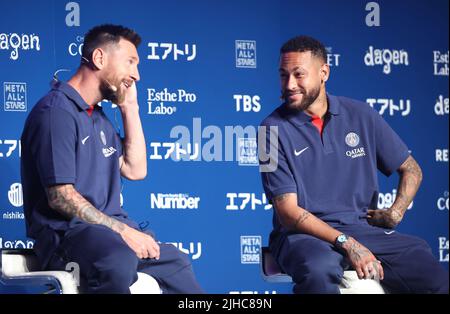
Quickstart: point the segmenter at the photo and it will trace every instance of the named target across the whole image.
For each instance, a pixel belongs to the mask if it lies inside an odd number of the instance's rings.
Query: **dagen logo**
[[[29,35],[30,34],[24,34],[10,33],[8,34],[4,33],[0,33],[0,50],[8,50],[12,49],[10,55],[10,59],[14,61],[18,60],[19,56],[19,50],[33,50],[40,51],[40,39],[38,35],[33,34]]]
[[[366,66],[370,66],[383,65],[383,74],[390,74],[392,69],[391,65],[402,65],[409,66],[408,52],[404,50],[378,49],[374,49],[374,46],[369,46],[368,50],[365,55],[364,60]]]
[[[449,99],[447,96],[445,99],[443,95],[439,95],[434,107],[435,114],[439,116],[448,115],[449,113]]]

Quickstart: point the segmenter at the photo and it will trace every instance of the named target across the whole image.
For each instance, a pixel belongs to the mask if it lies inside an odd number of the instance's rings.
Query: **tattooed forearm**
[[[273,202],[275,206],[279,205],[284,202],[288,198],[289,194],[290,193],[285,193],[287,194],[282,194],[274,197],[273,200]]]
[[[394,213],[402,217],[408,207],[413,200],[416,194],[422,180],[422,172],[419,166],[413,157],[409,156],[405,162],[401,166],[399,170],[400,177],[396,199],[394,203],[391,208]]]
[[[300,213],[300,214],[296,221],[295,222],[294,227],[293,225],[294,230],[296,229],[298,225],[303,223],[305,220],[309,218],[310,214],[308,211],[304,210]]]
[[[65,184],[67,185],[61,185],[53,186],[47,189],[48,202],[51,208],[59,212],[70,219],[74,217],[77,217],[89,223],[105,225],[106,226],[117,232],[121,232],[124,228],[124,224],[104,214],[96,208],[81,195],[76,191],[73,185]]]

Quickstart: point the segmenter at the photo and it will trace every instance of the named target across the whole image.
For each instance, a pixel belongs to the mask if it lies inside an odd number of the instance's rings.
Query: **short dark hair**
[[[313,38],[308,36],[302,35],[303,36],[298,36],[291,39],[284,43],[280,50],[280,54],[291,52],[302,52],[311,51],[312,55],[313,55],[321,59],[327,64],[327,54],[324,45],[319,41]]]
[[[141,42],[141,38],[134,30],[118,25],[108,24],[104,24],[95,27],[91,29],[85,34],[84,38],[84,42],[82,50],[82,56],[90,61],[92,60],[92,54],[94,50],[100,47],[110,43],[117,44],[122,38],[129,41],[134,44],[136,48],[138,47]]]

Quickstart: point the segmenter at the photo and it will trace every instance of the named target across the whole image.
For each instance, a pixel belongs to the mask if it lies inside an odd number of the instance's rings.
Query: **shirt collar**
[[[90,107],[76,90],[70,85],[67,82],[59,81],[52,84],[52,90],[56,90],[61,92],[63,93],[77,105],[81,110],[85,110],[85,111],[90,108]]]
[[[339,115],[340,110],[340,105],[339,101],[337,97],[333,95],[331,95],[327,93],[328,105],[329,105],[328,110],[329,113],[336,116],[337,115]]]
[[[311,116],[310,116],[303,111],[301,111],[290,109],[284,104],[281,107],[281,115],[291,121],[291,122],[300,126],[312,120]],[[328,107],[328,111],[331,115],[335,116],[339,115],[339,101],[337,97],[327,93]]]

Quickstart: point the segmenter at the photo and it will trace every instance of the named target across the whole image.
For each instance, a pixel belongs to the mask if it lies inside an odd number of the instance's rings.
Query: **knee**
[[[93,263],[95,275],[90,277],[94,278],[94,281],[99,280],[101,284],[105,287],[106,291],[113,293],[118,292],[122,293],[127,292],[129,288],[137,279],[137,271],[138,259],[132,250],[125,248],[118,248],[112,250]]]
[[[164,253],[171,257],[172,260],[177,264],[185,266],[191,265],[191,261],[188,255],[188,254],[185,253],[181,251],[176,247],[174,245],[168,244],[166,248],[164,249],[165,251]]]
[[[343,270],[341,266],[333,261],[329,259],[322,259],[320,260],[308,261],[299,266],[296,270],[294,274],[294,281],[299,282],[304,281],[308,281],[320,283],[329,283],[338,284],[342,278]]]

